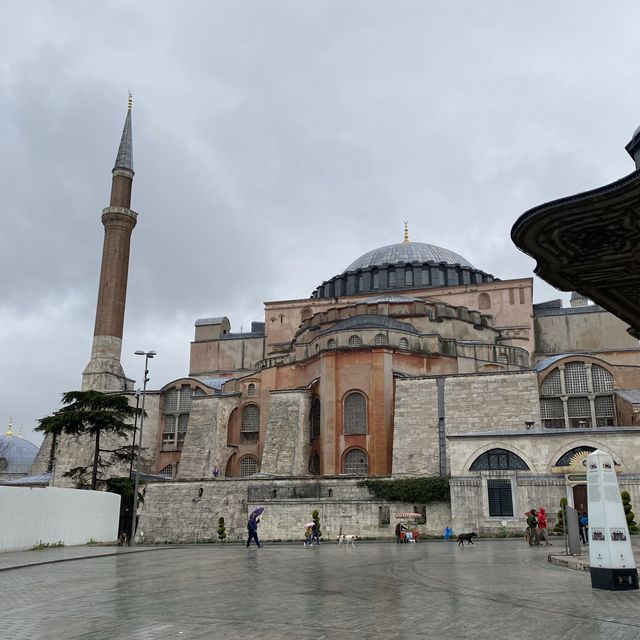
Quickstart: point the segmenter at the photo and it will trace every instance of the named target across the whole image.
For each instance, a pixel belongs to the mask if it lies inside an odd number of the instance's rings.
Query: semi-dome
[[[377,248],[362,255],[345,269],[343,273],[389,264],[422,263],[445,263],[451,265],[459,265],[463,267],[474,268],[469,261],[457,253],[435,245],[418,242],[403,242]]]

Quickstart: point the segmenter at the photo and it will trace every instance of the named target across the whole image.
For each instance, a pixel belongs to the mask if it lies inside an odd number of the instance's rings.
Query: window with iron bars
[[[189,415],[192,405],[193,391],[189,385],[182,385],[180,389],[174,388],[170,389],[164,394],[163,407],[163,424],[162,441],[163,447],[170,447],[174,446],[181,450],[185,439],[188,427]]]
[[[242,443],[254,442],[259,439],[260,423],[260,411],[258,406],[254,404],[243,406],[242,413],[240,438]]]

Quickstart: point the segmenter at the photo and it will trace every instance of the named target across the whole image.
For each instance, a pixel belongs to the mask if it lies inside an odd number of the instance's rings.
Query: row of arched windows
[[[483,471],[487,470],[492,471],[496,470],[503,471],[527,471],[531,469],[522,458],[513,452],[499,448],[495,448],[485,452],[476,458],[470,467],[470,471]],[[590,453],[595,450],[592,446],[580,446],[572,449],[566,452],[559,458],[554,466],[560,467],[569,465],[572,459],[575,455],[583,452]]]
[[[354,475],[359,476],[368,475],[369,469],[367,452],[360,448],[351,448],[344,455],[342,463],[342,473],[346,475]],[[315,451],[311,456],[309,462],[309,472],[314,475],[319,475],[321,471],[320,455]]]
[[[361,347],[363,344],[362,338],[358,335],[350,335],[347,342],[348,348],[354,348]],[[387,335],[381,333],[374,335],[373,344],[375,346],[384,346],[389,344]],[[409,349],[409,343],[408,339],[404,337],[399,340],[398,345],[400,349]],[[333,349],[337,348],[337,340],[331,337],[327,342],[327,349]],[[319,350],[319,345],[316,345],[316,350]]]

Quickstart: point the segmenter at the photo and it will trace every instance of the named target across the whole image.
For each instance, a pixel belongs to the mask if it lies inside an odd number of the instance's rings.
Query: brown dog
[[[458,546],[464,546],[464,542],[467,541],[467,545],[468,544],[475,546],[473,540],[474,537],[477,537],[477,535],[475,532],[459,534],[457,540],[458,538]]]

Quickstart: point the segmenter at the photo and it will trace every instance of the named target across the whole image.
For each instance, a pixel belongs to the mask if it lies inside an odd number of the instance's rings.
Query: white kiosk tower
[[[638,575],[632,551],[627,523],[619,490],[613,458],[599,449],[589,454],[586,459],[589,524],[589,542],[590,570],[592,588],[612,590],[623,590],[638,589]]]

